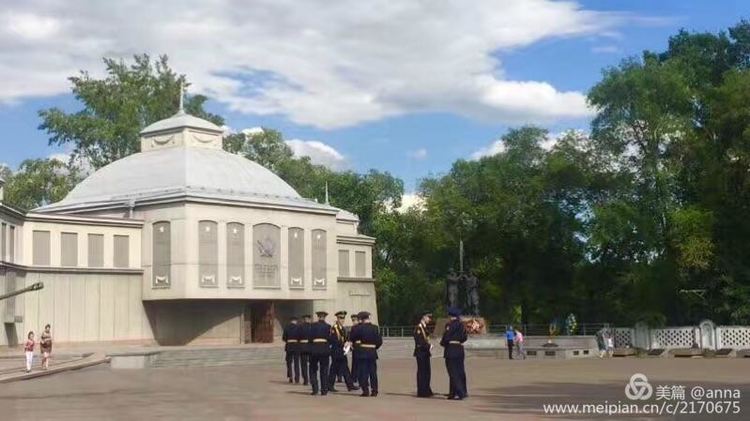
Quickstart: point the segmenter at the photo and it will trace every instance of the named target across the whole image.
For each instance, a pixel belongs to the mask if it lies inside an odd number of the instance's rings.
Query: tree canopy
[[[682,31],[670,38],[665,52],[647,51],[604,70],[602,78],[588,93],[589,104],[597,111],[589,133],[570,131],[554,138],[543,128],[529,126],[509,129],[502,137],[504,151],[477,160],[457,160],[446,173],[421,180],[418,191],[423,204],[399,212],[404,182],[386,172],[335,171],[295,155],[281,133],[270,128],[227,135],[224,150],[247,157],[274,171],[302,195],[322,201],[328,183],[331,204],[360,215],[362,232],[377,237],[374,265],[381,323],[404,324],[423,309],[441,310],[447,271],[458,266],[458,242],[464,240],[467,266],[481,278],[482,313],[492,323],[544,323],[572,312],[582,321],[632,324],[695,323],[706,317],[720,323],[750,324],[750,35],[750,23],[742,21],[723,33],[694,33]],[[137,56],[132,64],[106,59],[107,77],[97,80],[85,72],[71,79],[73,93],[85,107],[72,115],[53,108],[39,113],[54,145],[70,145],[74,153],[70,164],[47,160],[28,160],[8,179],[8,201],[24,209],[61,198],[79,176],[75,162],[85,159],[95,168],[138,151],[138,133],[145,125],[175,113],[180,84],[188,81],[170,69],[164,56],[154,63],[146,56]],[[221,117],[206,113],[202,107],[207,98],[196,95],[188,98],[188,111],[221,124]]]

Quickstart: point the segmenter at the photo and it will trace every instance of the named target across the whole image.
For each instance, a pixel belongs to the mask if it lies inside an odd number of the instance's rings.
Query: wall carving
[[[279,271],[280,263],[280,257],[278,252],[280,241],[280,227],[267,223],[263,223],[253,226],[253,248],[254,252],[253,269],[253,284],[255,288],[280,288],[280,275]]]
[[[288,229],[288,258],[289,278],[288,280],[290,289],[304,289],[304,229],[294,227]]]
[[[312,285],[313,289],[326,289],[327,283],[326,277],[327,275],[327,235],[325,230],[317,229],[311,232],[312,236],[312,249],[311,256],[312,260],[311,264],[312,268]]]

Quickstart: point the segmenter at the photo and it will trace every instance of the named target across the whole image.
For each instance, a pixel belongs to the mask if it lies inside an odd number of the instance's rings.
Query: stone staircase
[[[249,347],[190,348],[164,349],[150,355],[148,366],[154,368],[183,367],[206,367],[248,365],[284,361],[284,355],[283,346]],[[383,347],[379,351],[380,358],[403,358],[412,357],[413,345],[413,339],[385,338]]]

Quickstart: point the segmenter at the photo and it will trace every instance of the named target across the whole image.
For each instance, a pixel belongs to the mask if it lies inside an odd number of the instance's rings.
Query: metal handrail
[[[411,337],[414,330],[414,326],[398,325],[393,326],[380,326],[380,332],[382,337]],[[603,328],[609,328],[613,325],[609,323],[581,323],[577,325],[576,331],[572,336],[588,336],[595,335],[597,331]],[[522,324],[513,326],[519,328],[524,335],[531,336],[549,336],[549,324]],[[491,334],[504,334],[509,324],[492,324],[487,327],[487,332]],[[557,335],[565,335],[564,327]]]

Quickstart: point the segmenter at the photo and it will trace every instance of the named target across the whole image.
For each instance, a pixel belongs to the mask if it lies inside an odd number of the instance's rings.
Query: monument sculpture
[[[460,278],[452,268],[448,275],[446,284],[446,301],[447,307],[457,307],[459,303],[459,286]]]
[[[479,316],[479,280],[476,276],[473,271],[470,271],[468,275],[463,276],[466,289],[466,313],[470,315]]]

